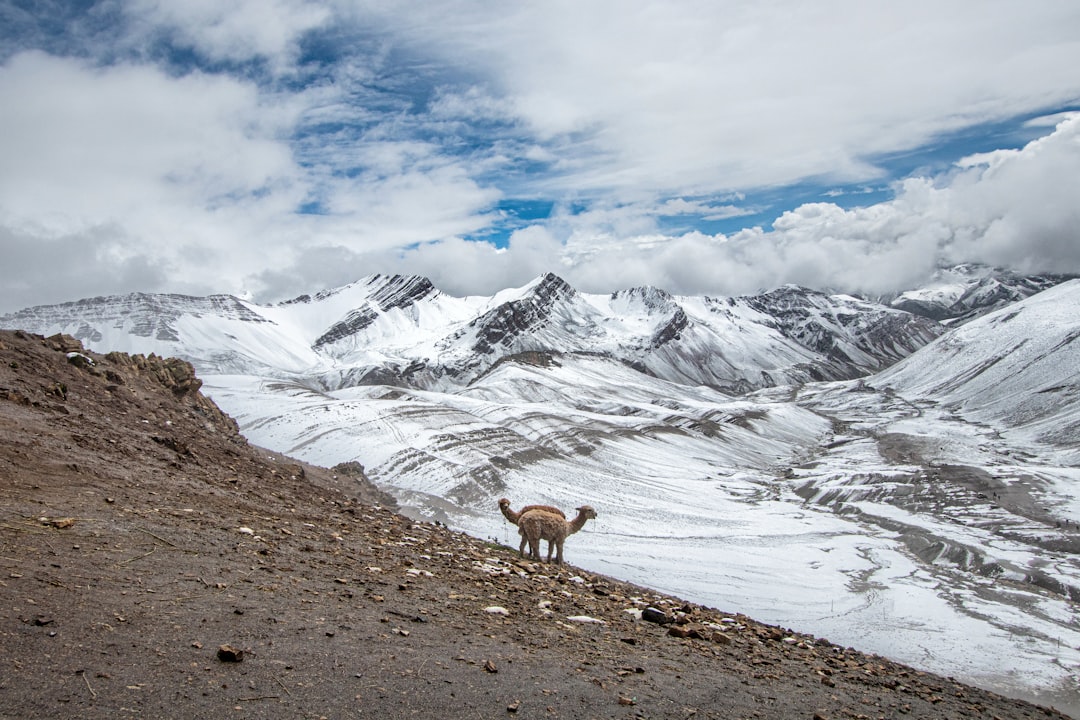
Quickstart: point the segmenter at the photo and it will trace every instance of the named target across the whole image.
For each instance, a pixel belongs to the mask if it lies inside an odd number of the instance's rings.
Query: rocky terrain
[[[233,423],[199,392],[200,382],[186,362],[137,355],[89,353],[68,337],[45,338],[17,331],[0,333],[0,717],[185,717],[860,718],[1044,718],[1064,715],[743,616],[735,610],[706,608],[575,568],[519,561],[517,551],[396,514],[393,501],[367,483],[358,465],[320,469],[250,446]],[[589,536],[585,531],[567,541],[567,560]]]

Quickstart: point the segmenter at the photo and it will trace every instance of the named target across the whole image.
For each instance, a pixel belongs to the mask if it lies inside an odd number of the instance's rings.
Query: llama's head
[[[583,506],[576,508],[579,514],[589,519],[595,519],[597,515],[596,511],[592,507],[587,505],[583,505]]]
[[[498,502],[498,506],[501,508],[505,508],[509,507],[510,503],[510,501],[506,498],[501,498]]]

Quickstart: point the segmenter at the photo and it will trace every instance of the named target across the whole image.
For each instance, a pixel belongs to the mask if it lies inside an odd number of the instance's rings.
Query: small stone
[[[507,707],[507,711],[511,713],[515,713],[519,710],[520,706],[520,702],[515,700],[514,702],[510,703]]]
[[[662,611],[651,606],[646,608],[642,612],[642,619],[646,621],[662,625],[669,624],[673,622],[672,618]]]
[[[223,662],[242,662],[244,655],[244,651],[240,649],[235,648],[227,644],[225,644],[220,646],[217,652],[217,658]]]
[[[484,668],[486,672],[492,673],[496,673],[498,672],[497,668],[494,663],[490,660],[486,660],[484,664]]]

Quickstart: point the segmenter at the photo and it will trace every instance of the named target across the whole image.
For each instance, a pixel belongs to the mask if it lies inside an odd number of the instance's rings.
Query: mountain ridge
[[[131,351],[172,350],[206,372],[275,369],[274,347],[288,356],[275,364],[280,375],[324,373],[324,384],[380,382],[427,390],[466,385],[503,356],[524,352],[599,353],[661,378],[739,393],[773,384],[858,377],[908,354],[938,335],[943,329],[935,322],[859,299],[791,287],[757,296],[726,298],[675,296],[655,288],[635,288],[605,296],[581,293],[550,272],[523,287],[486,297],[453,298],[439,291],[426,277],[373,275],[346,286],[268,306],[253,304],[225,294],[200,298],[178,295],[129,294],[26,309],[0,318],[0,325],[49,334],[65,332],[93,347],[105,346]]]

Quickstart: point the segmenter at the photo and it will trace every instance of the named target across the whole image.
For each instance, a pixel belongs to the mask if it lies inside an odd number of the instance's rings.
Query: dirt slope
[[[186,363],[122,355],[98,356],[56,339],[3,331],[0,335],[0,717],[472,718],[1025,718],[1065,716],[726,612],[700,607],[574,568],[519,563],[516,552],[393,513],[393,502],[357,476],[310,467],[247,445],[232,422],[198,392],[199,383]],[[678,623],[660,624],[634,616],[650,606]]]

